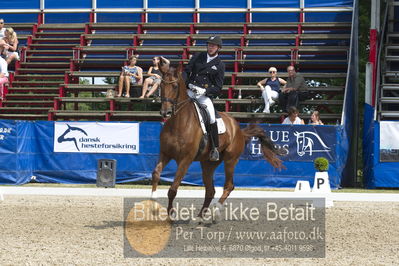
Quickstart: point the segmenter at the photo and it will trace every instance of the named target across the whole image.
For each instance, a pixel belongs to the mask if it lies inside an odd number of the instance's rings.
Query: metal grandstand
[[[79,84],[79,78],[110,78],[115,80],[119,75],[120,67],[125,64],[128,56],[134,53],[139,55],[138,65],[148,70],[151,56],[160,55],[168,57],[175,64],[186,64],[193,53],[203,50],[205,40],[210,33],[220,34],[225,42],[221,55],[227,66],[224,93],[215,103],[220,111],[230,112],[233,116],[242,121],[257,119],[266,119],[271,122],[280,122],[281,112],[277,106],[272,114],[256,113],[263,103],[255,84],[266,76],[266,69],[270,66],[277,66],[281,77],[286,77],[285,68],[289,65],[296,65],[307,80],[327,84],[327,86],[310,88],[312,97],[301,102],[302,115],[307,122],[311,110],[320,110],[325,121],[334,124],[341,119],[347,69],[351,25],[352,1],[346,1],[334,6],[319,6],[316,1],[298,1],[287,7],[276,1],[270,1],[267,7],[260,1],[233,1],[230,8],[215,5],[208,1],[199,1],[184,3],[144,1],[133,3],[131,8],[120,8],[117,1],[112,4],[105,1],[73,1],[69,4],[58,5],[53,1],[28,1],[32,8],[5,10],[4,15],[7,23],[18,31],[21,42],[21,61],[15,65],[15,71],[1,106],[0,118],[11,119],[57,120],[79,119],[102,120],[159,120],[159,99],[140,100],[136,97],[128,99],[104,99],[105,91],[117,85]],[[22,20],[21,15],[30,15],[30,21],[16,22]],[[242,91],[242,99],[237,99],[238,91]]]

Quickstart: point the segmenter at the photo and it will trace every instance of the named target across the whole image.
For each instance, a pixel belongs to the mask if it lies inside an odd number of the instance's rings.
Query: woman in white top
[[[299,113],[295,106],[291,106],[293,107],[289,107],[288,111],[288,115],[284,120],[282,123],[282,124],[297,125],[305,124],[303,120],[304,119],[299,118]]]

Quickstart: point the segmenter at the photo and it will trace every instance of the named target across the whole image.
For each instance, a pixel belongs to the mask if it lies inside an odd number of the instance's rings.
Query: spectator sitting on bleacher
[[[125,83],[126,91],[125,97],[130,97],[130,84],[135,85],[140,85],[142,84],[143,76],[142,72],[143,72],[141,67],[135,65],[137,61],[137,57],[133,55],[129,59],[129,65],[127,66],[122,67],[122,71],[119,78],[119,88],[117,97],[121,97],[122,96],[123,86]]]
[[[308,88],[304,79],[300,74],[296,73],[294,66],[288,66],[287,69],[288,75],[287,82],[285,86],[281,91],[281,92],[279,96],[279,101],[280,105],[283,110],[284,111],[288,111],[288,107],[293,106],[297,108],[299,107],[299,97],[300,93],[307,93]]]
[[[314,111],[311,116],[311,123],[310,121],[309,125],[324,125],[323,123],[320,119],[320,115],[318,111]]]
[[[5,36],[5,31],[6,29],[4,27],[4,19],[2,18],[0,18],[0,53],[1,53],[6,43],[3,39]]]
[[[4,27],[4,19],[2,18],[0,18],[0,39],[3,39],[5,36],[5,31],[6,29]]]
[[[8,82],[8,66],[5,60],[1,57],[0,58],[0,99],[3,100],[3,96],[4,84]]]
[[[279,97],[280,86],[286,84],[285,80],[278,77],[277,76],[277,70],[274,66],[269,68],[270,77],[264,79],[258,82],[257,85],[261,90],[263,99],[264,99],[265,105],[263,112],[266,113],[270,113],[270,108],[275,102]]]
[[[18,40],[16,32],[11,28],[6,28],[5,33],[5,37],[2,39],[6,42],[3,46],[3,56],[5,57],[7,64],[9,64],[15,60],[19,60],[18,47]]]
[[[145,79],[142,90],[142,94],[139,98],[147,98],[149,97],[156,91],[160,84],[162,79],[162,74],[159,69],[158,66],[159,61],[160,63],[160,58],[158,57],[154,57],[153,60],[153,66],[150,67],[148,73],[149,77]],[[149,89],[150,86],[152,86],[150,90]]]
[[[291,105],[288,109],[288,115],[284,120],[282,123],[283,124],[295,125],[300,124],[304,124],[303,118],[302,120],[299,116],[298,117],[299,113],[296,107],[292,106]]]

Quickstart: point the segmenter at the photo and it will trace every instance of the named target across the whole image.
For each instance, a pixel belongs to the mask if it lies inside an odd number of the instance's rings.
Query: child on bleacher
[[[314,111],[311,116],[311,123],[310,121],[309,125],[324,125],[323,123],[320,119],[320,115],[318,111]]]
[[[130,97],[130,85],[141,85],[143,79],[142,68],[138,66],[136,66],[137,58],[137,57],[133,55],[129,59],[129,65],[122,67],[122,70],[119,79],[118,89],[118,93],[117,97],[121,97],[122,95],[123,90],[123,86],[125,83],[126,90],[125,97],[128,98]]]
[[[147,98],[151,96],[158,88],[161,82],[162,78],[162,74],[159,69],[158,66],[159,61],[160,63],[160,58],[158,57],[154,57],[153,60],[153,66],[150,67],[148,73],[149,77],[145,79],[142,90],[142,94],[139,98]],[[152,86],[153,87],[149,90],[150,86]],[[147,94],[148,89],[149,91]]]

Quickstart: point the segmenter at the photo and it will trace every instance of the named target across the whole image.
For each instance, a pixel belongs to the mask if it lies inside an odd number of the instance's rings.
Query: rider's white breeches
[[[204,95],[197,97],[195,93],[190,90],[187,90],[187,93],[190,98],[196,98],[199,102],[200,104],[205,105],[206,105],[206,109],[209,115],[210,119],[210,124],[212,124],[216,122],[215,116],[215,112],[213,104],[210,98]]]

